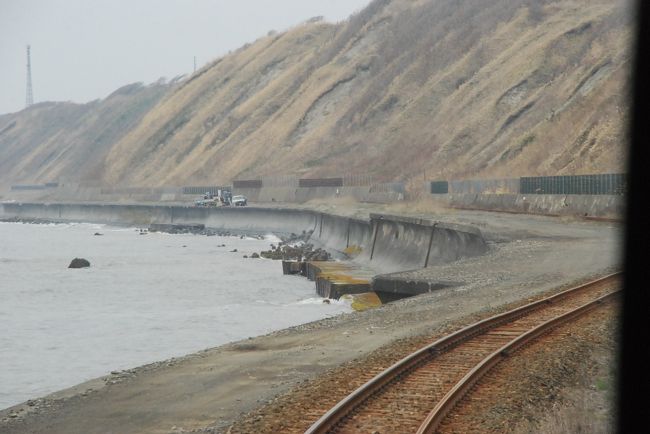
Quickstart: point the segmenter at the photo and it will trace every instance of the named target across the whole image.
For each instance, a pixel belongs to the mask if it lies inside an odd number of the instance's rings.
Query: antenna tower
[[[33,94],[32,85],[31,70],[30,49],[30,45],[27,45],[27,76],[26,99],[26,106],[28,107],[33,104]]]

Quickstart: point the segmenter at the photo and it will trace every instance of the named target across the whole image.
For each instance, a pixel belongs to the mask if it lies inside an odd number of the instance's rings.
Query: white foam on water
[[[276,243],[276,244],[282,241],[280,238],[273,234],[267,234],[265,235],[264,236],[264,240],[271,243]]]

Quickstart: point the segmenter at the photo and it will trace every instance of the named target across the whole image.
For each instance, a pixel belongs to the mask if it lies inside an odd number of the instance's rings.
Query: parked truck
[[[228,190],[218,190],[216,195],[210,192],[205,193],[202,198],[198,199],[194,202],[195,206],[204,207],[230,206],[232,202],[232,193]]]

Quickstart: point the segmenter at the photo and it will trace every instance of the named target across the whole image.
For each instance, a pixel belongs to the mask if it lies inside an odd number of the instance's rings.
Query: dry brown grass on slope
[[[628,67],[615,49],[626,45],[625,28],[606,21],[609,16],[619,14],[612,4],[561,2],[533,8],[519,1],[505,0],[491,2],[460,1],[374,3],[375,10],[340,26],[303,26],[269,42],[264,39],[229,57],[190,84],[207,101],[186,118],[191,101],[183,90],[168,103],[175,109],[164,111],[170,142],[161,144],[148,125],[123,141],[122,148],[132,148],[132,142],[153,141],[155,156],[141,146],[141,159],[116,150],[113,180],[125,178],[118,162],[131,167],[134,159],[143,162],[130,175],[131,182],[174,183],[189,179],[222,182],[237,177],[254,177],[279,173],[322,175],[352,172],[371,172],[389,181],[409,173],[428,173],[446,176],[497,175],[620,169],[623,159],[620,145],[622,116],[611,110],[617,104],[608,97],[619,90],[623,76],[611,73]],[[612,65],[593,86],[607,91],[569,97],[571,92],[599,63],[610,61]],[[207,90],[216,81],[229,73],[238,77],[207,98]],[[269,64],[284,70],[267,78]],[[555,119],[548,119],[549,112],[566,106]],[[576,150],[585,156],[577,163],[570,158]],[[561,136],[553,133],[571,128]],[[294,59],[285,53],[299,53]]]
[[[631,36],[630,0],[377,0],[342,24],[307,23],[282,34],[268,35],[210,64],[171,91],[111,148],[101,165],[103,181],[128,185],[179,185],[191,183],[224,183],[236,178],[255,178],[272,175],[331,176],[352,173],[372,174],[384,181],[403,180],[417,189],[421,179],[563,174],[620,171],[624,165]]]
[[[157,171],[159,179],[161,174],[172,180],[177,173],[186,178],[205,166],[214,162],[216,167],[208,168],[212,175],[218,168],[220,162],[228,158],[231,167],[236,166],[239,149],[232,146],[233,138],[242,124],[249,124],[248,129],[258,129],[254,122],[265,121],[281,108],[297,75],[302,73],[304,58],[309,58],[310,41],[328,36],[328,25],[300,26],[288,34],[264,38],[237,54],[224,58],[192,83],[169,98],[156,112],[152,112],[142,125],[123,140],[109,157],[114,168],[109,178],[118,180],[127,166],[131,165],[138,152],[145,158],[152,158],[157,170],[152,170],[150,165],[144,162],[142,170],[133,171],[132,180],[145,180],[153,176],[152,172]],[[140,141],[149,143],[156,155],[148,156],[152,150],[134,148],[131,143]],[[159,140],[152,140],[151,131],[156,127],[161,132]],[[153,126],[153,122],[159,123],[163,127]],[[248,159],[253,154],[246,150]],[[174,130],[175,122],[179,127]]]

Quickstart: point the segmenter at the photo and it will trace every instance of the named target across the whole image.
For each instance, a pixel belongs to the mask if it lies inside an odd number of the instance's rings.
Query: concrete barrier
[[[624,218],[626,197],[622,195],[584,195],[530,194],[526,195],[520,194],[448,194],[446,198],[448,205],[455,208],[536,214],[562,216],[573,216],[607,218],[620,220]]]

